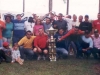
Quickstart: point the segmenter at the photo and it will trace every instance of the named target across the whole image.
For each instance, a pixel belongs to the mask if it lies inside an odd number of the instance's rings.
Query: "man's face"
[[[97,16],[100,21],[100,14],[97,15],[99,16]]]
[[[75,21],[77,20],[77,16],[74,15],[73,18],[74,22]]]
[[[90,34],[85,34],[85,37],[88,38],[90,37]]]
[[[6,20],[7,24],[8,23],[11,21],[9,17],[7,17]]]
[[[46,21],[47,24],[50,24],[50,19],[47,18]]]
[[[90,19],[87,17],[84,18],[86,22],[87,21]]]
[[[32,33],[31,32],[27,32],[26,36],[27,36],[28,39],[30,39],[32,35]]]
[[[78,28],[75,28],[75,33],[77,34],[79,30]]]
[[[59,33],[61,36],[64,32],[64,30],[62,29],[61,30],[60,28]]]
[[[58,20],[62,20],[62,15],[58,15]]]
[[[82,22],[83,18],[83,16],[79,16],[79,22]]]
[[[17,20],[21,20],[21,15],[17,15],[16,19],[17,17]]]
[[[44,30],[43,29],[39,29],[39,35],[43,35],[44,34]]]
[[[99,36],[99,33],[94,33],[94,36],[97,37]]]
[[[54,14],[50,14],[50,18],[53,19],[54,19],[55,15],[54,17]]]

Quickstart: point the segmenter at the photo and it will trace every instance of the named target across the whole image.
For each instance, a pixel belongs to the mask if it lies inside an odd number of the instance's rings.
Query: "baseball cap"
[[[3,42],[3,46],[5,47],[9,46],[9,43],[7,42]]]
[[[89,18],[89,15],[85,15],[86,18]]]

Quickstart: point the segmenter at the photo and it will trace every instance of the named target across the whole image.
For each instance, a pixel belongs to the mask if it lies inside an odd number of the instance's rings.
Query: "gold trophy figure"
[[[57,31],[55,28],[54,30],[51,26],[51,28],[47,30],[47,31],[49,35],[50,36],[48,40],[49,45],[48,49],[49,47],[49,57],[50,61],[56,61],[56,51],[55,38],[53,37],[54,35]]]

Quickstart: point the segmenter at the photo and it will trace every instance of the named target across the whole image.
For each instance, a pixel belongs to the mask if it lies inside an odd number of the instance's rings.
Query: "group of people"
[[[84,57],[89,58],[91,54],[93,55],[95,59],[99,59],[100,57],[100,19],[100,13],[98,13],[97,17],[98,19],[91,22],[89,20],[89,15],[85,15],[84,18],[81,14],[77,20],[77,16],[74,14],[71,18],[71,15],[63,16],[63,14],[59,13],[56,17],[55,14],[52,12],[49,13],[42,17],[44,18],[38,18],[36,14],[33,14],[33,17],[28,17],[30,18],[26,21],[21,19],[21,15],[19,14],[16,15],[16,19],[14,20],[12,20],[10,15],[6,15],[5,18],[5,22],[4,22],[0,20],[0,63],[3,61],[10,62],[12,63],[17,62],[22,65],[25,59],[26,60],[32,60],[36,58],[38,60],[42,59],[45,60],[49,57],[48,42],[48,38],[50,38],[47,31],[49,29],[52,27],[58,30],[54,36],[55,40],[56,50],[57,54],[57,58],[61,58],[60,57],[65,59],[68,57],[69,51],[69,47],[71,44],[71,49],[74,48],[72,49],[76,48],[76,58],[82,58]],[[12,48],[10,48],[11,46],[12,44]]]

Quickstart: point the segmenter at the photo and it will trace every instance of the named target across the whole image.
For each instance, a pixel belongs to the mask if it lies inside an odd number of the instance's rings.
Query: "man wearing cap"
[[[12,58],[11,57],[11,48],[9,47],[9,43],[7,42],[3,42],[3,45],[2,52],[3,50],[2,54],[6,56],[3,56],[6,62],[11,62]]]
[[[89,16],[87,15],[86,14],[84,18],[85,20],[85,21],[80,23],[79,28],[80,30],[84,31],[89,30],[87,31],[92,32],[92,25],[89,21]]]
[[[96,59],[98,58],[98,56],[99,54],[99,59],[100,57],[100,35],[98,30],[96,28],[94,31],[94,35],[92,36],[94,45],[93,51],[95,52],[93,52]],[[98,52],[98,55],[97,54]]]
[[[84,53],[88,59],[88,57],[89,57],[93,49],[93,41],[91,37],[90,36],[90,32],[87,30],[86,29],[84,36],[83,34],[81,43],[82,51],[81,49],[80,54],[83,56],[81,53]]]
[[[24,22],[26,21],[22,20],[21,19],[21,14],[17,14],[16,18],[18,19],[14,20],[13,21],[14,24],[13,29],[13,39],[12,37],[13,45],[15,44],[13,43],[17,43],[23,36],[24,38],[25,32],[25,27]]]
[[[64,40],[63,39],[67,39],[66,44],[67,47],[69,47],[69,45],[71,43],[71,41],[74,43],[77,49],[77,55],[76,56],[77,58],[79,57],[80,43],[79,43],[81,39],[81,35],[83,35],[84,34],[84,31],[79,30],[79,28],[77,26],[75,26],[76,27],[70,30],[69,32],[63,36],[58,41]],[[68,48],[67,49],[68,50]],[[74,47],[74,46],[73,46]],[[75,49],[75,48],[74,49]]]

